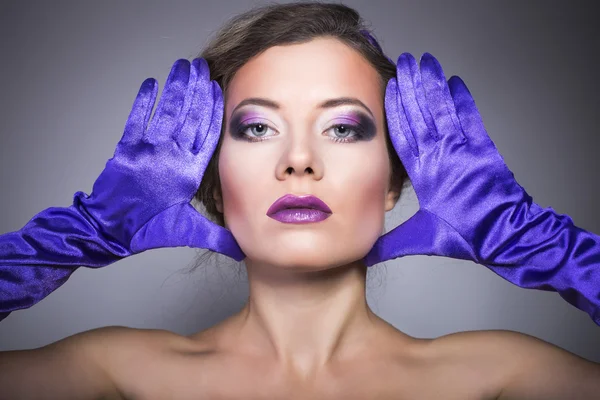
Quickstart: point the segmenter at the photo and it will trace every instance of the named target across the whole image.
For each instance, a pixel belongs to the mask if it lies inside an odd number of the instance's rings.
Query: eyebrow
[[[374,118],[374,116],[372,112],[363,102],[356,98],[348,97],[341,97],[327,100],[318,105],[318,108],[324,109],[336,107],[342,105],[355,105],[359,106],[363,108]],[[258,98],[254,97],[252,98],[247,98],[242,101],[233,109],[232,114],[239,108],[248,104],[263,106],[268,108],[280,110],[281,106],[277,102],[264,98]]]

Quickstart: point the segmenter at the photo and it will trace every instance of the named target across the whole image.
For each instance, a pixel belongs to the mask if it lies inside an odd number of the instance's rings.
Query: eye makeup
[[[333,121],[336,123],[331,127],[336,128],[342,126],[355,132],[354,141],[362,140],[365,141],[371,140],[376,134],[376,127],[374,121],[364,113],[355,110],[345,112]]]
[[[327,136],[335,142],[344,143],[348,143],[360,141],[368,141],[376,136],[376,127],[374,121],[364,113],[352,110],[353,111],[346,111],[333,120],[334,123],[328,127],[327,131],[341,128],[345,131],[349,130],[354,133],[340,136],[335,132]],[[267,121],[262,118],[259,113],[250,111],[237,113],[231,118],[228,129],[233,138],[237,140],[244,140],[252,142],[256,142],[265,140],[274,135],[265,135],[258,136],[245,133],[250,129],[260,127],[263,129],[274,130]]]
[[[245,132],[248,128],[255,127],[260,125],[271,128],[261,116],[258,112],[247,111],[249,112],[239,112],[233,115],[230,121],[228,130],[231,134],[234,139],[239,140],[244,140],[253,141],[251,136],[246,135]]]

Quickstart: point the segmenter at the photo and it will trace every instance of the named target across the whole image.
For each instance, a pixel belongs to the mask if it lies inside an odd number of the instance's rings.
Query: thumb
[[[223,254],[237,261],[243,260],[245,256],[230,231],[214,223],[201,214],[189,203],[180,203],[169,208],[160,213],[143,226],[134,236],[131,243],[131,251],[137,253],[154,248],[171,247],[181,247],[202,248]]]
[[[364,259],[365,263],[368,267],[381,262],[409,255],[424,255],[449,256],[462,259],[473,260],[474,256],[470,247],[460,235],[445,222],[430,212],[420,209],[409,219],[389,232],[379,237],[370,251]]]

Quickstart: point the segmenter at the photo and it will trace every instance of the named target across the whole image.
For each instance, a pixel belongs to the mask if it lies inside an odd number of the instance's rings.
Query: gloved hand
[[[95,268],[105,266],[123,258],[152,248],[185,246],[210,249],[240,261],[245,257],[230,231],[213,223],[197,212],[190,203],[200,184],[207,165],[218,143],[223,115],[223,96],[218,84],[210,79],[208,65],[204,59],[195,59],[192,63],[182,58],[174,63],[153,118],[148,127],[148,122],[157,96],[158,86],[156,80],[149,78],[143,82],[125,126],[125,130],[113,156],[94,184],[91,196],[79,191],[74,196],[74,204],[67,208],[52,207],[36,215],[21,230],[0,236],[0,321],[14,310],[31,307],[63,284],[78,267],[83,266]]]
[[[569,216],[556,214],[551,207],[541,208],[517,182],[488,135],[470,92],[460,77],[452,76],[447,83],[439,62],[429,52],[422,55],[419,68],[413,56],[405,52],[397,60],[397,76],[388,82],[385,98],[386,117],[391,141],[406,169],[419,201],[420,210],[407,221],[379,238],[364,260],[367,266],[406,255],[434,255],[469,260],[484,265],[505,279],[520,287],[556,291],[568,302],[589,314],[596,324],[600,325],[600,237],[575,226]]]

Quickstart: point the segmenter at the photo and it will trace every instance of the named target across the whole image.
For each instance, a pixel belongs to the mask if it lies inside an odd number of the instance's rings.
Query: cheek
[[[275,170],[277,163],[282,161],[278,156],[283,150],[257,144],[255,148],[232,141],[223,142],[219,162],[219,168],[226,225],[236,238],[240,246],[249,258],[259,260],[269,260],[275,263],[283,263],[295,260],[299,264],[314,265],[326,265],[350,262],[364,256],[382,233],[385,214],[385,195],[389,180],[389,164],[385,143],[330,144],[315,151],[314,165],[323,168],[323,179],[314,182],[309,179],[304,188],[313,191],[328,203],[335,213],[321,228],[313,230],[284,231],[265,215],[268,208],[278,195],[291,187],[290,182],[281,182],[276,179]],[[272,238],[265,245],[264,237]]]
[[[354,154],[348,163],[348,157],[344,160],[338,160],[337,165],[344,165],[344,169],[335,170],[336,177],[330,180],[339,186],[336,191],[344,196],[340,199],[339,207],[350,225],[349,229],[354,229],[358,232],[368,236],[376,235],[375,239],[379,236],[383,228],[383,223],[385,216],[385,197],[389,181],[389,163],[386,150],[380,146],[374,146],[374,148]]]
[[[257,153],[240,147],[234,142],[224,141],[219,158],[219,172],[223,202],[223,209],[227,228],[234,233],[244,234],[244,228],[252,224],[243,224],[253,216],[257,214],[256,207],[261,204],[261,194],[264,199],[264,193],[257,189],[265,186],[268,175],[264,159]]]
[[[230,220],[231,213],[239,209],[244,203],[244,198],[243,193],[248,191],[246,185],[248,181],[246,174],[247,169],[243,167],[247,164],[243,154],[237,153],[236,157],[232,157],[232,153],[227,145],[223,144],[220,155],[219,162],[219,174],[221,185],[225,214]]]

